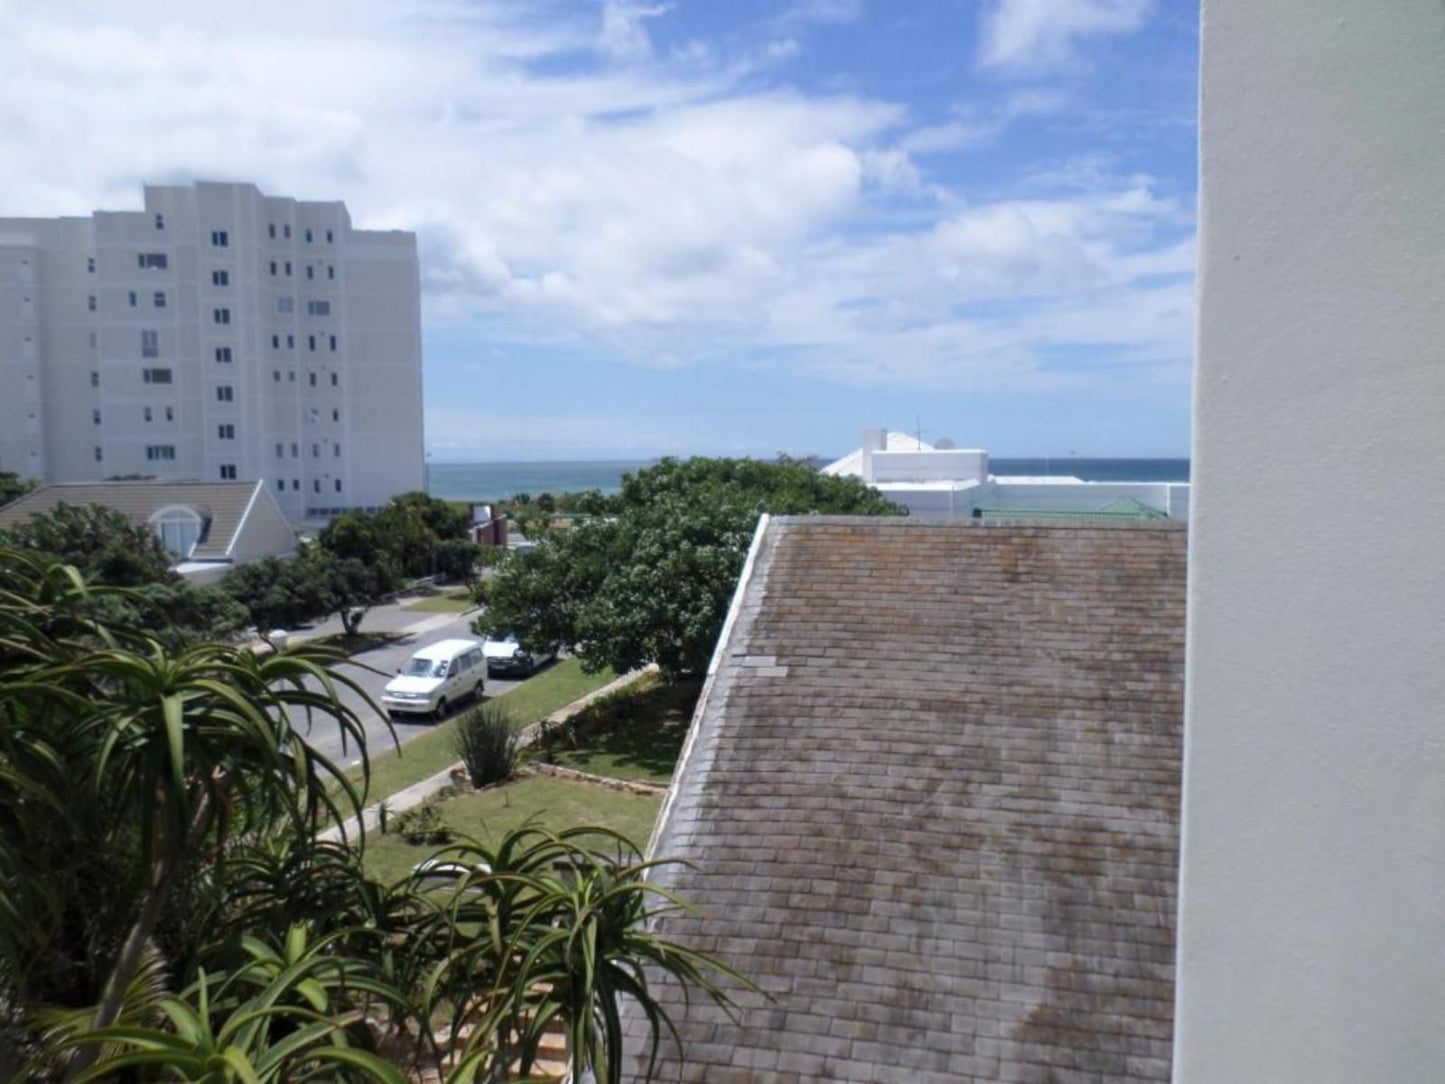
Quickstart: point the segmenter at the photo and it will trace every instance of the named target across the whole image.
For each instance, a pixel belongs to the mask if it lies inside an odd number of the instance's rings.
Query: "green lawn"
[[[404,608],[410,611],[441,613],[460,613],[475,608],[470,592],[465,588],[449,590],[444,593],[416,599],[406,603]]]
[[[654,673],[591,705],[573,719],[567,731],[555,738],[552,757],[559,765],[613,778],[667,783],[672,777],[702,684],[698,681],[667,683]]]
[[[452,736],[459,713],[405,744],[400,752],[387,745],[373,755],[367,803],[373,804],[446,768],[458,760]],[[577,659],[565,659],[554,664],[496,698],[498,703],[506,705],[519,726],[529,725],[613,680],[615,676],[609,669],[594,675],[584,674]],[[360,780],[360,768],[352,770],[352,778]]]
[[[554,830],[594,825],[610,828],[630,838],[639,850],[645,847],[662,802],[660,797],[613,790],[599,785],[566,781],[544,776],[532,776],[491,789],[445,800],[438,807],[447,825],[488,845],[533,817],[538,825]],[[367,832],[364,858],[372,874],[390,881],[406,875],[414,865],[438,848],[409,845],[397,835]]]

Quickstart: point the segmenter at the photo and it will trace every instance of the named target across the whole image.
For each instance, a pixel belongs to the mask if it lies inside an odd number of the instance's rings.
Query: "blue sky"
[[[346,201],[358,226],[416,229],[422,251],[428,445],[434,460],[626,457],[692,453],[841,453],[865,426],[915,427],[1002,455],[1186,455],[1194,243],[1197,6],[1184,0],[614,0],[353,0],[347,3],[201,5],[154,1],[54,4],[0,1],[0,66],[19,75],[0,86],[1,209],[10,214],[55,214],[137,206],[144,180],[251,179],[269,192]]]

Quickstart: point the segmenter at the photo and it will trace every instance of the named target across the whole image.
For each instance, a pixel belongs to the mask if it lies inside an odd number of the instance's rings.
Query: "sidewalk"
[[[453,782],[452,773],[464,767],[459,761],[427,778],[396,792],[384,799],[390,816],[421,804]],[[563,723],[595,701],[629,685],[657,669],[654,664],[623,675],[547,716],[545,724],[552,725]],[[336,841],[354,837],[358,828],[357,818],[353,818],[342,824],[326,829],[317,837],[323,840]],[[540,735],[542,724],[538,723],[525,728],[518,733],[517,749],[525,749],[535,743]],[[379,825],[379,802],[363,809],[360,819],[366,830],[376,830]]]

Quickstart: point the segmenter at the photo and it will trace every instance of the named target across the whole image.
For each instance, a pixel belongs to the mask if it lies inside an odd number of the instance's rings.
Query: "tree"
[[[436,566],[438,574],[448,580],[458,581],[469,584],[476,578],[476,569],[481,557],[483,547],[467,538],[445,539],[436,544]]]
[[[166,583],[176,579],[172,569],[175,558],[148,527],[133,524],[123,513],[97,505],[80,506],[60,502],[52,512],[35,515],[25,522],[0,533],[0,543],[24,550],[46,554],[62,562],[76,567],[89,579],[109,586],[128,587],[151,583]]]
[[[0,507],[32,491],[39,484],[32,479],[24,478],[13,472],[0,471]]]
[[[824,476],[802,462],[694,458],[686,461],[667,460],[626,477],[612,518],[575,525],[571,530],[543,532],[533,550],[512,557],[501,565],[487,589],[487,610],[473,626],[480,633],[513,632],[530,651],[572,648],[590,669],[609,666],[621,672],[654,661],[670,676],[704,671],[726,614],[760,513],[897,515],[905,512],[856,479]]]
[[[361,620],[370,608],[395,593],[399,585],[399,579],[390,561],[385,559],[368,562],[352,557],[340,558],[321,549],[298,560],[310,564],[324,584],[330,610],[339,616],[346,636],[354,636],[358,631]]]
[[[388,885],[368,876],[357,848],[318,840],[317,829],[359,814],[371,764],[360,719],[338,693],[366,694],[344,673],[342,656],[307,644],[278,654],[210,644],[173,652],[135,628],[104,624],[98,598],[127,591],[88,585],[78,571],[25,551],[0,550],[0,1066],[26,1080],[362,1080],[401,1081],[445,1065],[447,1084],[509,1079],[514,1063],[530,1072],[546,1022],[558,1019],[567,1030],[576,1079],[588,1071],[612,1081],[622,1060],[619,997],[635,996],[658,1038],[667,1021],[642,978],[643,964],[731,1006],[715,975],[747,985],[718,963],[646,930],[649,919],[679,901],[646,881],[650,867],[619,839],[611,862],[584,844],[598,828],[553,834],[528,826],[505,834],[491,850],[468,842],[437,852],[442,889],[413,874]],[[310,724],[317,718],[336,724],[361,753],[361,785],[309,743]]]
[[[227,573],[221,584],[222,589],[246,608],[259,635],[268,640],[271,630],[293,628],[329,613],[334,609],[333,582],[326,569],[299,558],[267,558],[235,568]]]

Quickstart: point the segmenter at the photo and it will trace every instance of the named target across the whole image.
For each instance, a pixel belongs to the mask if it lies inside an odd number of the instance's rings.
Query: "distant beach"
[[[469,501],[504,500],[522,494],[558,493],[597,490],[607,495],[620,492],[622,475],[647,467],[656,460],[591,460],[583,461],[459,463],[435,463],[428,466],[428,491],[442,499]],[[1040,457],[991,459],[991,472],[1004,475],[1072,475],[1088,481],[1189,481],[1189,459]]]

